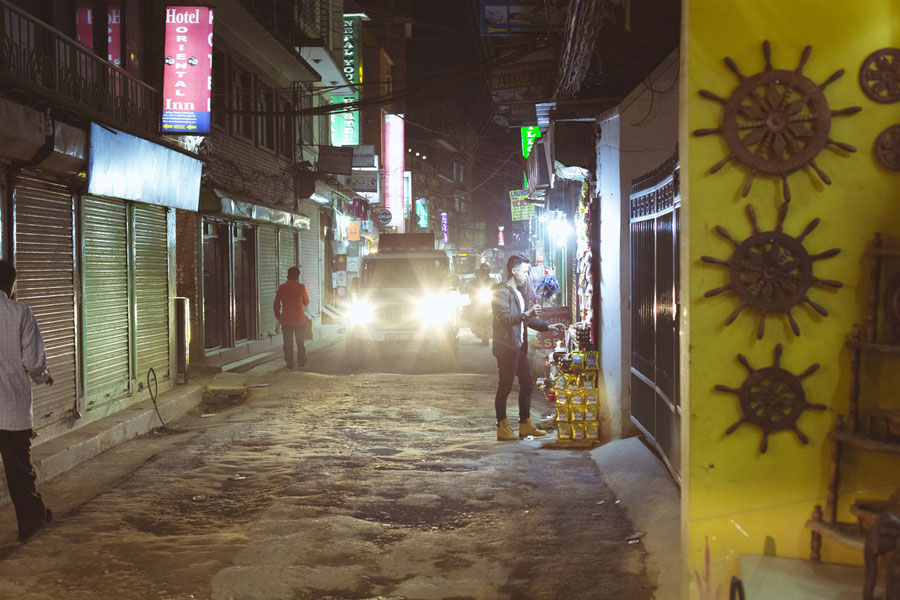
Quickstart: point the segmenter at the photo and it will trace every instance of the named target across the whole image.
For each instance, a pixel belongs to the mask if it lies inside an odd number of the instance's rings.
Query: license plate
[[[385,337],[386,340],[393,341],[407,340],[412,339],[413,335],[412,333],[396,333],[394,334],[386,334]]]

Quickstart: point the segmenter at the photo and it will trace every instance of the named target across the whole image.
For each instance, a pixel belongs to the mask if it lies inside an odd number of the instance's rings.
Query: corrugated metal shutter
[[[126,205],[124,201],[83,196],[81,209],[82,227],[82,247],[84,351],[85,402],[88,409],[127,395],[129,391],[129,309]]]
[[[279,270],[278,279],[283,283],[287,278],[287,272],[290,267],[298,265],[296,249],[296,232],[288,230],[280,230],[278,234],[279,238],[278,256]]]
[[[321,283],[323,275],[321,270],[320,225],[318,211],[312,211],[310,229],[300,231],[300,253],[299,262],[301,266],[301,280],[305,285],[311,302],[307,308],[307,314],[318,315],[321,310]]]
[[[258,230],[258,268],[259,320],[260,339],[277,333],[278,323],[274,316],[273,305],[279,282],[278,264],[279,260],[277,243],[279,231],[273,228],[260,226]]]
[[[142,204],[133,204],[135,330],[135,342],[137,367],[136,376],[139,388],[146,385],[147,372],[152,367],[159,382],[170,379],[169,300],[167,208]]]
[[[54,379],[54,386],[33,387],[33,411],[35,429],[60,421],[77,406],[76,331],[74,278],[73,197],[63,186],[21,175],[14,180],[15,260],[17,271],[17,297],[32,309],[43,337],[49,369]]]

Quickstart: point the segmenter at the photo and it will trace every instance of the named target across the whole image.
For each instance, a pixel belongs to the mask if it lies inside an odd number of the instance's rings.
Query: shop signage
[[[481,35],[496,36],[525,35],[530,36],[546,36],[548,32],[547,15],[543,1],[532,0],[507,1],[503,0],[482,0],[481,23]]]
[[[108,51],[108,61],[121,68],[121,32],[122,18],[121,9],[117,4],[109,3],[106,27]],[[76,40],[93,51],[93,0],[79,0],[76,7]]]
[[[317,172],[322,173],[345,175],[352,175],[353,147],[343,147],[319,145],[318,148]]]
[[[440,215],[440,225],[443,236],[443,243],[449,243],[449,217],[447,213],[443,212]]]
[[[491,98],[494,112],[503,115],[513,124],[525,125],[538,122],[534,104],[548,101],[552,96],[557,74],[557,64],[555,60],[532,60],[514,63],[492,71],[490,77]]]
[[[208,7],[186,6],[171,6],[166,8],[163,84],[162,131],[167,134],[208,134],[210,130],[210,109],[213,30],[213,9]]]
[[[373,193],[378,191],[378,183],[379,175],[378,171],[363,171],[354,169],[351,174],[349,186],[352,190],[361,193],[368,192]]]
[[[542,134],[540,128],[537,126],[521,126],[522,148],[522,156],[526,159],[530,156],[532,149],[535,143]],[[525,187],[527,188],[527,175],[526,178],[526,183]]]
[[[418,198],[415,203],[415,210],[417,218],[417,225],[419,229],[428,229],[429,225],[429,211],[428,200],[425,198]]]
[[[331,104],[347,104],[359,101],[359,85],[362,81],[362,65],[360,51],[360,30],[361,16],[344,16],[343,21],[343,36],[342,71],[345,77],[350,84],[350,93],[331,96]],[[359,110],[348,110],[344,112],[332,113],[331,118],[332,143],[337,146],[358,145],[360,140],[359,129]]]
[[[391,222],[394,217],[390,211],[385,209],[380,209],[377,214],[376,217],[379,223],[387,227]]]
[[[347,237],[348,241],[353,242],[358,242],[360,238],[360,223],[357,221],[353,221],[347,224]]]
[[[390,224],[398,227],[399,232],[403,232],[404,191],[405,148],[404,133],[404,121],[401,114],[387,114],[385,120],[385,207],[394,216]]]
[[[542,308],[540,315],[541,319],[552,324],[555,323],[570,324],[570,309],[567,305],[562,307],[558,307]],[[558,341],[565,341],[565,331],[550,330],[545,332],[540,332],[538,336],[538,344],[540,348],[545,351],[550,351],[555,347]]]
[[[528,202],[528,198],[529,194],[528,190],[514,190],[509,192],[511,207],[511,217],[513,221],[529,220],[533,218],[535,213],[534,206]]]
[[[372,168],[376,167],[376,157],[374,147],[373,145],[353,145],[353,155],[352,166],[355,168]]]
[[[504,226],[498,226],[498,245],[500,246],[504,246],[505,244],[504,233]]]

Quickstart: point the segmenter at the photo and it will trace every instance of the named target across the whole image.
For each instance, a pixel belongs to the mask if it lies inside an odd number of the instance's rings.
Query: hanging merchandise
[[[588,185],[586,181],[582,186],[581,194],[577,207],[575,219],[576,243],[576,292],[577,298],[575,319],[590,324],[594,323],[593,300],[595,265],[592,244],[592,223],[595,216]],[[589,345],[596,340],[590,327],[587,333],[589,340]]]

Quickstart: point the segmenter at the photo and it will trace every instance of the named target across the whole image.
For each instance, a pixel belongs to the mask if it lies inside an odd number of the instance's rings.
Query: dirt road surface
[[[250,388],[248,398],[233,407],[209,404],[177,424],[176,434],[147,436],[119,446],[41,486],[43,494],[56,515],[54,522],[24,546],[16,542],[11,506],[0,508],[0,599],[329,599],[490,600],[494,599],[649,600],[655,586],[641,543],[627,543],[634,530],[593,461],[581,451],[543,449],[537,441],[496,442],[492,403],[497,371],[489,350],[467,335],[462,341],[460,370],[438,373],[425,358],[381,355],[368,372],[350,374],[342,365],[340,344],[313,355],[305,372],[280,371],[247,377],[247,383],[269,383],[268,387]],[[536,399],[533,415],[547,414],[548,406]],[[516,418],[515,390],[510,398],[510,416]]]

